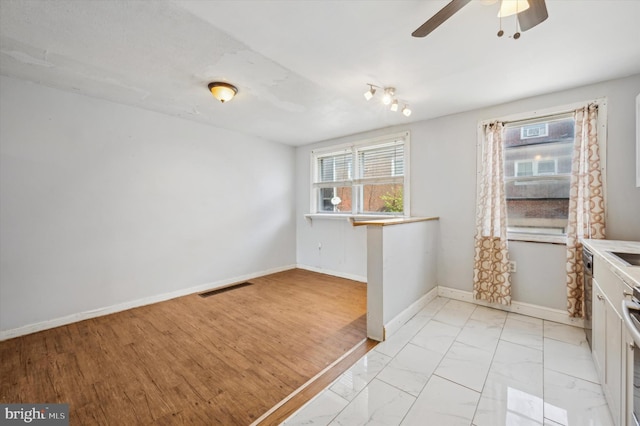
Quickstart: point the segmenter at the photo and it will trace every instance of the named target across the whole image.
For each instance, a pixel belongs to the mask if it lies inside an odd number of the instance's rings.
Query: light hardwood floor
[[[191,295],[0,342],[0,401],[4,403],[69,403],[71,425],[128,424],[249,425],[314,376],[362,341],[366,335],[366,284],[302,270],[295,269],[251,280],[252,285],[220,293],[207,298]],[[276,424],[315,394],[312,385],[260,424]],[[371,348],[373,344],[369,341],[358,349],[360,353]],[[348,360],[337,370],[349,368]],[[330,373],[319,382],[330,380]]]

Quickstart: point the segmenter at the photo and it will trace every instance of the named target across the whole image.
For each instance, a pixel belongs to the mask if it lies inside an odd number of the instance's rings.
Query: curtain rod
[[[515,116],[524,118],[499,119],[497,118],[487,120],[483,120],[478,123],[478,126],[481,127],[495,122],[499,122],[503,124],[503,126],[510,123],[520,122],[524,122],[543,119],[559,115],[573,113],[575,110],[585,106],[594,105],[599,106],[606,103],[606,97],[603,97],[590,100],[568,104],[559,107],[556,111],[546,112],[550,110],[545,108],[545,113],[543,115],[535,116],[535,112],[512,114],[511,117]]]
[[[552,113],[526,119],[502,121],[503,126],[513,123],[522,123],[542,121],[552,117],[556,117],[565,115],[568,116],[575,113],[579,109],[584,107],[588,108],[593,105],[597,110],[598,106],[598,102],[590,102],[584,106],[555,113]]]

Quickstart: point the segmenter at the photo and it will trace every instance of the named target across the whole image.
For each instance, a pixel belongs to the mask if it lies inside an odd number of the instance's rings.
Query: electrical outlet
[[[509,272],[514,273],[518,272],[517,271],[517,266],[516,261],[509,261]]]

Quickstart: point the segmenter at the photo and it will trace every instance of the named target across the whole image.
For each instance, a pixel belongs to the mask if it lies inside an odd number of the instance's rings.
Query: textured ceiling
[[[2,74],[190,119],[294,146],[382,127],[426,119],[640,72],[640,0],[547,0],[550,18],[516,40],[498,37],[497,3],[489,6],[473,1],[425,39],[412,38],[410,33],[446,4],[447,0],[419,1],[246,0],[242,1],[68,0],[0,0],[0,70]],[[379,102],[363,100],[366,83],[396,87],[398,97],[410,104],[413,114],[408,118],[383,108]],[[239,95],[224,106],[211,97],[205,86],[212,80],[228,81],[239,87]],[[505,19],[502,24],[507,34],[514,33],[515,20]]]

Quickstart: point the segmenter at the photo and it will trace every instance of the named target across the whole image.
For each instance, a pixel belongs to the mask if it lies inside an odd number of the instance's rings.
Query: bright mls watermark
[[[0,404],[0,425],[17,425],[32,424],[40,426],[69,426],[69,404]]]

